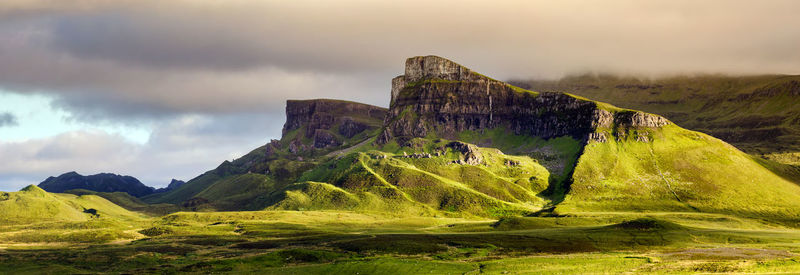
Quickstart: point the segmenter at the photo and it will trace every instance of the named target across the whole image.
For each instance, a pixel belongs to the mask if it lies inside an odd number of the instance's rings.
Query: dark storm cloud
[[[7,112],[3,112],[5,113],[0,113],[0,127],[4,127],[17,126],[18,122],[17,118],[14,114]]]

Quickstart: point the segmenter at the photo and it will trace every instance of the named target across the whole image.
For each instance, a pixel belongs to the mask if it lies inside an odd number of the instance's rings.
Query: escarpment
[[[760,210],[737,202],[782,197],[783,193],[761,187],[766,185],[778,190],[797,187],[734,148],[715,138],[678,127],[660,116],[621,108],[565,93],[539,93],[519,88],[487,77],[443,58],[427,56],[408,59],[404,75],[394,78],[389,109],[346,101],[316,100],[288,101],[282,137],[201,175],[172,191],[146,196],[147,202],[167,202],[197,209],[248,210],[281,209],[408,212],[422,215],[459,214],[493,217],[510,213],[546,215],[576,211],[629,211],[666,210],[680,212],[701,210],[724,212],[733,209]],[[709,175],[741,175],[734,178]],[[781,207],[794,207],[796,203],[785,203]],[[731,203],[720,198],[738,198]]]
[[[377,143],[384,144],[393,139],[402,140],[417,137],[424,137],[431,134],[448,138],[455,138],[459,132],[505,127],[517,135],[528,135],[546,138],[570,136],[578,140],[603,142],[611,138],[624,138],[631,132],[639,129],[660,127],[670,123],[662,117],[637,111],[625,110],[563,93],[538,93],[524,90],[477,73],[452,61],[436,56],[410,57],[406,62],[405,74],[392,79],[392,96],[388,114],[384,122],[384,130],[377,138]],[[645,141],[649,138],[639,138],[636,134],[639,141]]]
[[[288,100],[286,107],[286,121],[282,130],[283,140],[290,139],[289,152],[296,153],[309,150],[313,148],[324,148],[342,145],[345,140],[367,131],[379,128],[375,123],[385,117],[386,109],[380,107],[354,102],[324,99],[317,99],[313,100]]]

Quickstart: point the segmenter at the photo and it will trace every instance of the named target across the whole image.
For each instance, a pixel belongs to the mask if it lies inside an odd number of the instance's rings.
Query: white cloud
[[[278,138],[281,124],[276,121],[266,119],[264,115],[250,114],[251,115],[211,116],[192,115],[182,116],[159,123],[148,142],[144,144],[133,142],[118,134],[109,134],[103,131],[71,131],[56,136],[19,142],[0,142],[0,156],[4,156],[4,165],[0,166],[0,190],[12,191],[28,184],[37,184],[49,176],[55,176],[70,171],[76,171],[82,174],[92,174],[106,172],[129,175],[139,178],[146,184],[157,187],[164,186],[173,178],[187,180],[215,167],[223,161],[239,157],[268,142],[270,137]]]

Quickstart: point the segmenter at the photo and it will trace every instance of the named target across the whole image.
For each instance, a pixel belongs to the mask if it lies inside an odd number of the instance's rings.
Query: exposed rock
[[[447,143],[447,147],[451,148],[455,151],[459,152],[464,155],[463,162],[460,158],[458,164],[480,165],[484,163],[482,156],[478,150],[477,146],[471,144],[455,141],[448,144]]]
[[[598,132],[596,133],[590,133],[588,137],[588,140],[599,142],[607,142],[608,140],[606,133],[602,132]]]
[[[341,144],[341,142],[337,140],[335,136],[328,131],[320,129],[316,129],[314,135],[313,134],[314,140],[314,148],[321,148],[332,147],[337,146]]]
[[[356,135],[362,132],[368,128],[368,125],[358,122],[349,117],[343,117],[342,120],[343,121],[339,128],[339,133],[347,138],[351,138]]]
[[[279,147],[276,146],[270,143],[266,145],[265,146],[265,157],[268,158],[272,157],[275,154]]]
[[[308,150],[309,148],[308,146],[302,143],[299,139],[296,139],[291,141],[288,147],[289,152],[293,154],[297,154]]]
[[[655,115],[630,111],[611,111],[603,109],[595,102],[579,98],[563,93],[534,93],[520,90],[503,82],[497,81],[473,72],[465,67],[443,58],[434,56],[409,58],[406,62],[406,72],[401,81],[399,77],[393,80],[393,99],[385,121],[385,128],[376,141],[383,145],[393,138],[399,142],[415,137],[424,137],[432,131],[438,136],[455,139],[460,131],[478,130],[503,126],[514,133],[549,138],[564,136],[570,136],[578,140],[603,140],[597,135],[591,135],[601,128],[660,127],[669,123],[666,119]],[[402,89],[397,86],[402,83],[406,85]]]
[[[408,154],[404,152],[404,158],[411,158],[418,159],[427,158],[431,158],[432,156],[431,154],[427,153],[416,153],[408,155]]]
[[[638,128],[645,127],[654,128],[661,127],[670,123],[663,117],[642,112],[636,111],[623,111],[621,112],[617,112],[614,117],[614,125],[622,125],[628,127],[634,127]]]
[[[401,75],[392,79],[392,81],[391,98],[390,105],[394,103],[395,98],[399,95],[400,91],[405,87],[406,83],[405,79],[405,75]]]
[[[371,120],[381,121],[385,116],[386,109],[380,107],[354,102],[324,99],[315,100],[288,100],[286,108],[287,119],[282,131],[284,140],[291,131],[299,131],[289,143],[289,152],[296,154],[302,153],[314,148],[326,148],[342,145],[343,141],[337,138],[331,130],[338,126],[338,133],[345,138],[350,138],[368,129],[376,127],[358,121]],[[311,144],[304,144],[305,141]]]
[[[313,100],[287,100],[286,113],[287,118],[282,131],[284,136],[288,132],[302,127],[307,125],[308,126],[305,132],[307,138],[311,138],[317,129],[329,130],[338,120],[343,120],[347,118],[352,120],[351,116],[373,117],[371,118],[381,119],[385,116],[387,109],[366,104],[339,100],[319,99]]]
[[[425,79],[462,80],[478,80],[480,77],[467,68],[450,60],[436,56],[418,56],[406,59],[405,70],[405,83],[419,81]]]

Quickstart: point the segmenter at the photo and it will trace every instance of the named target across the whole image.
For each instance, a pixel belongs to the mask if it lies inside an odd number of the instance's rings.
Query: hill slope
[[[287,120],[283,137],[232,162],[226,162],[174,191],[144,198],[149,201],[179,203],[198,209],[341,209],[427,215],[462,215],[495,216],[541,212],[624,211],[698,211],[792,218],[800,209],[800,187],[778,176],[763,166],[760,161],[715,138],[681,128],[661,116],[621,108],[566,93],[532,92],[489,78],[453,62],[436,56],[408,58],[405,74],[392,80],[391,103],[388,111],[347,102],[309,101],[299,105],[291,100],[287,105]],[[359,121],[370,126],[349,138],[342,131],[346,121]],[[347,106],[379,111],[381,115],[353,118]],[[327,106],[317,115],[318,103]]]
[[[189,181],[173,191],[149,196],[143,198],[146,202],[182,204],[188,207],[201,208],[208,206],[217,209],[240,210],[264,209],[265,204],[253,202],[255,198],[275,190],[277,184],[282,186],[293,182],[303,172],[319,164],[315,158],[360,144],[376,134],[381,125],[386,109],[365,104],[338,100],[318,99],[320,100],[291,100],[287,102],[286,114],[287,120],[284,126],[282,140],[274,140],[233,161],[225,161],[216,168]],[[213,206],[209,205],[214,200]]]
[[[126,210],[98,196],[92,195],[79,196],[71,194],[61,194],[49,193],[33,184],[17,192],[0,192],[0,214],[0,223],[8,225],[15,224],[35,223],[52,221],[73,222],[81,222],[96,218],[120,220],[136,220],[141,219],[141,215]]]
[[[720,138],[751,154],[764,157],[775,161],[800,167],[800,76],[773,75],[755,76],[717,76],[713,75],[654,79],[644,79],[606,75],[584,75],[567,77],[556,81],[511,81],[516,85],[533,90],[568,92],[611,103],[620,106],[661,114],[683,127],[707,133]]]

